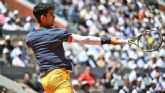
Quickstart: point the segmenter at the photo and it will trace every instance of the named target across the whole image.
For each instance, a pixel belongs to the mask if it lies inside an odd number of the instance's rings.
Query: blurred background
[[[39,68],[36,60],[32,50],[27,47],[25,43],[26,34],[32,29],[38,25],[32,13],[33,6],[40,2],[50,3],[56,6],[54,11],[56,18],[57,23],[62,24],[69,32],[83,35],[88,35],[102,37],[106,36],[109,37],[113,37],[132,38],[138,36],[140,32],[141,32],[147,29],[156,29],[162,33],[165,37],[165,0],[0,0],[0,93],[45,93],[40,83],[39,76]],[[74,63],[74,68],[72,72],[72,83],[75,93],[161,93],[165,92],[165,44],[164,40],[161,47],[158,51],[152,52],[145,52],[139,51],[137,47],[132,45],[107,45],[99,46],[83,45],[75,43],[64,43],[65,53],[66,58]]]

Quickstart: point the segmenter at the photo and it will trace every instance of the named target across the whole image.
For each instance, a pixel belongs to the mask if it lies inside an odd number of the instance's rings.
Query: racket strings
[[[151,32],[146,32],[141,35],[138,39],[138,40],[137,44],[142,51],[151,51],[155,50],[159,48],[162,42],[162,38],[161,34],[157,31],[149,31]]]

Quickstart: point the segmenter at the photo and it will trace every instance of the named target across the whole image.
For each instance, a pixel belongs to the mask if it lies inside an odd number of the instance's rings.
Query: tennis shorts
[[[48,72],[43,76],[40,78],[41,80],[42,85],[46,93],[74,93],[73,90],[70,80],[70,71],[69,71],[64,68],[59,68],[61,69],[55,69]]]

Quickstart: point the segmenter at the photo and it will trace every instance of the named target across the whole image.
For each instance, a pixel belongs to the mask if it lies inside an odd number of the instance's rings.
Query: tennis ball
[[[149,45],[153,45],[154,43],[154,39],[151,37],[150,36],[147,40],[147,42]]]

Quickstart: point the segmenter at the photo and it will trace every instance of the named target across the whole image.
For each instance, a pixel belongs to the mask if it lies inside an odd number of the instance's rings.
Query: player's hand
[[[115,37],[113,38],[111,38],[111,44],[117,45],[118,44],[128,44],[128,40],[127,39],[123,39]]]

